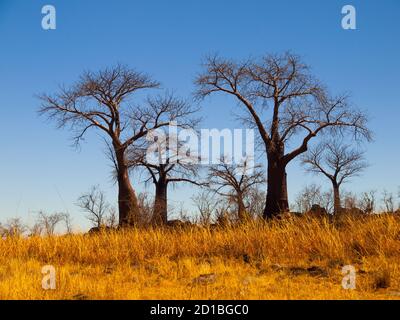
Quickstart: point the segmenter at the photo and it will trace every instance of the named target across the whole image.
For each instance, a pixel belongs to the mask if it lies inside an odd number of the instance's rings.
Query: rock
[[[215,273],[211,273],[209,274],[203,274],[198,277],[193,279],[192,282],[194,284],[201,284],[205,285],[207,284],[211,284],[215,282],[217,277]]]
[[[320,267],[316,266],[312,266],[308,268],[307,267],[307,271],[309,275],[316,277],[328,277],[328,272],[324,269]]]
[[[285,270],[284,269],[284,267],[279,264],[274,264],[270,266],[270,269],[276,272],[279,271]]]
[[[244,264],[245,263],[250,264],[251,260],[250,256],[247,254],[243,254],[242,256]]]
[[[338,215],[352,215],[359,216],[367,214],[362,210],[356,207],[352,207],[354,208],[341,208],[339,212],[338,211]]]
[[[103,232],[107,232],[115,230],[114,228],[108,227],[104,227],[98,228],[100,227],[94,227],[90,229],[87,234],[97,234]]]
[[[298,276],[300,275],[307,274],[307,269],[302,267],[297,267],[296,266],[288,268],[288,272],[293,275]]]
[[[112,266],[106,266],[103,272],[106,274],[112,274],[114,270],[114,267]]]
[[[289,273],[296,276],[303,275],[309,275],[315,277],[328,277],[328,274],[326,270],[320,267],[316,266],[312,266],[308,268],[298,267],[291,267],[288,269]]]
[[[71,298],[74,300],[87,300],[90,298],[86,295],[81,293],[79,293],[75,295]]]
[[[168,227],[177,228],[191,227],[192,225],[192,223],[188,221],[175,220],[171,220],[167,222],[167,225]]]
[[[329,215],[325,208],[324,208],[317,204],[314,204],[308,212],[305,213],[307,214],[315,216],[327,216]]]
[[[300,217],[304,216],[304,214],[300,212],[293,212],[295,211],[289,213],[289,215],[296,217]]]

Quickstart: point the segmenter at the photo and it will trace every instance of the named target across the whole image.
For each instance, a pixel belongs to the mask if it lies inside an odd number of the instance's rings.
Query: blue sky
[[[115,201],[116,189],[111,180],[109,163],[103,154],[104,146],[96,134],[91,134],[79,152],[72,148],[69,132],[57,130],[36,114],[39,103],[34,94],[54,91],[58,84],[73,82],[84,69],[94,70],[120,62],[146,72],[183,97],[189,97],[193,91],[193,79],[200,68],[201,58],[211,52],[234,58],[244,58],[270,52],[292,51],[301,55],[312,67],[313,71],[334,92],[351,91],[354,104],[368,111],[376,141],[368,147],[367,158],[371,165],[362,177],[355,179],[345,187],[355,192],[371,189],[396,191],[400,181],[398,166],[400,155],[398,125],[400,110],[398,101],[400,65],[400,2],[396,0],[343,1],[295,0],[279,1],[208,1],[96,1],[92,0],[44,1],[0,0],[0,105],[1,111],[0,140],[1,159],[0,172],[0,221],[16,215],[29,221],[38,210],[71,212],[75,225],[86,225],[81,212],[74,204],[78,196],[97,183],[107,192],[110,201]],[[206,118],[202,127],[209,128],[241,127],[230,114],[236,106],[222,99],[216,98],[204,101],[202,113]],[[304,186],[318,179],[303,172],[295,162],[288,169],[290,199]],[[45,31],[41,28],[41,7],[47,4],[53,4],[57,10],[57,30]],[[341,8],[348,3],[357,8],[357,30],[342,30],[341,25]],[[191,188],[180,188],[169,191],[173,204],[184,200],[189,207]]]

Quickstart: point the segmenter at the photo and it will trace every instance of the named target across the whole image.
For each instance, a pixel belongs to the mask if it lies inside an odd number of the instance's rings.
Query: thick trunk
[[[268,174],[267,179],[268,187],[266,199],[266,205],[263,213],[264,218],[271,218],[283,212],[287,212],[289,207],[288,202],[287,185],[286,164],[282,161],[280,156],[272,155],[268,157]]]
[[[338,214],[342,210],[341,203],[340,195],[339,186],[337,183],[333,182],[333,186],[334,200],[334,214]]]
[[[167,223],[168,218],[167,205],[167,186],[168,184],[163,180],[159,180],[156,184],[156,192],[153,213],[153,223],[156,225],[166,225]]]
[[[119,218],[119,224],[121,227],[126,226],[133,226],[137,224],[140,216],[138,203],[136,195],[130,181],[128,171],[128,167],[125,160],[125,150],[115,147],[116,159],[118,167],[117,173],[118,187],[118,196]]]

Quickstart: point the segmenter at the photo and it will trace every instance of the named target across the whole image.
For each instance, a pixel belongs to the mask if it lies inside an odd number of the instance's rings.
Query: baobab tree
[[[264,175],[259,165],[250,167],[249,162],[245,160],[241,163],[237,164],[230,164],[226,162],[224,158],[222,158],[219,164],[212,166],[209,170],[208,180],[209,186],[214,192],[221,196],[228,198],[229,201],[234,203],[237,209],[237,219],[242,222],[248,219],[247,208],[245,201],[254,187],[261,183],[265,182]]]
[[[335,97],[330,96],[327,89],[312,75],[308,66],[303,63],[298,56],[288,53],[280,55],[266,55],[258,59],[239,62],[214,56],[205,59],[203,71],[195,80],[197,87],[196,96],[202,99],[214,93],[220,93],[228,95],[235,99],[245,112],[242,119],[255,128],[259,133],[268,163],[267,175],[268,187],[264,212],[264,217],[268,218],[288,209],[287,179],[286,170],[287,165],[295,158],[307,151],[310,140],[324,132],[338,133],[346,130],[358,137],[364,137],[370,140],[370,132],[366,126],[367,120],[364,113],[355,109],[350,103],[346,95]],[[288,144],[294,145],[293,149],[288,150]]]
[[[179,148],[182,144],[173,137],[163,133],[158,132],[153,141],[140,148],[132,148],[129,153],[129,165],[131,169],[143,168],[149,177],[146,182],[151,181],[155,187],[155,192],[152,221],[154,225],[166,225],[168,221],[168,187],[170,184],[187,183],[199,186],[206,185],[202,182],[199,182],[198,172],[199,168],[198,163],[198,156],[186,154],[180,154]],[[186,127],[194,127],[198,119],[186,120]],[[153,149],[149,146],[153,144]],[[148,153],[152,153],[151,157]]]
[[[364,158],[364,152],[336,140],[336,141],[323,142],[312,148],[302,157],[302,163],[305,167],[307,171],[322,175],[328,178],[332,184],[334,203],[334,214],[340,213],[342,208],[341,205],[340,188],[342,184],[349,180],[349,179],[358,175],[368,166]]]
[[[69,126],[73,134],[74,143],[78,145],[85,136],[88,130],[95,129],[102,134],[111,147],[114,156],[118,189],[119,226],[133,225],[138,221],[140,212],[136,195],[129,178],[126,153],[129,147],[137,143],[142,139],[152,130],[168,125],[170,121],[174,121],[193,111],[170,94],[164,97],[150,98],[145,101],[139,100],[133,105],[133,99],[137,93],[146,89],[159,88],[159,83],[153,80],[147,75],[122,65],[118,65],[114,67],[104,69],[97,72],[85,72],[76,83],[67,88],[62,87],[53,95],[44,94],[40,96],[42,104],[39,112],[54,120],[60,128]]]

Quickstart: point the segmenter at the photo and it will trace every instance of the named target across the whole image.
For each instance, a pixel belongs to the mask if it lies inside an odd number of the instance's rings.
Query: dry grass
[[[266,223],[254,223],[238,227],[229,227],[213,230],[195,227],[183,230],[136,230],[113,232],[89,236],[81,235],[41,238],[11,238],[0,241],[0,299],[396,299],[400,298],[400,217],[385,215],[373,217],[347,217],[333,224],[321,219],[296,218]],[[41,267],[48,264],[54,265],[57,271],[57,289],[46,291],[41,288]],[[357,269],[357,289],[345,291],[341,286],[342,276],[341,267],[350,264]]]

